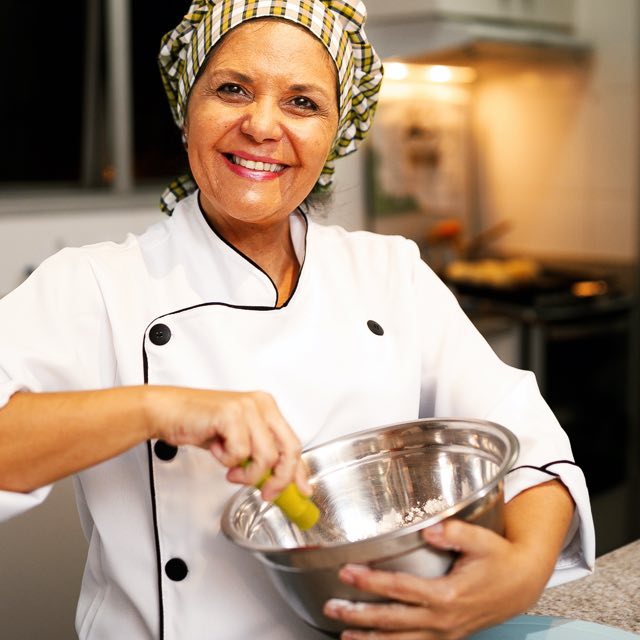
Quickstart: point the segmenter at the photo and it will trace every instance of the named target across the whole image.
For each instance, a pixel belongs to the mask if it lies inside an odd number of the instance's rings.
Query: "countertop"
[[[619,628],[636,633],[640,633],[640,540],[638,540],[597,558],[595,572],[590,576],[546,590],[536,606],[527,613],[548,616],[558,616],[571,619],[588,621]]]

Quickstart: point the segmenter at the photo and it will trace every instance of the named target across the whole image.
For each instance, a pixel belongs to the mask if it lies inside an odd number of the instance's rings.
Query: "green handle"
[[[281,509],[288,519],[298,526],[303,531],[309,529],[315,525],[319,518],[320,512],[315,503],[308,497],[302,494],[295,483],[290,483],[279,495],[273,502]]]
[[[291,483],[275,498],[274,502],[282,511],[289,520],[295,524],[302,530],[307,530],[314,526],[318,520],[320,515],[320,511],[313,501],[308,497],[301,493],[295,483]],[[256,485],[259,490],[271,474],[269,471]],[[250,459],[241,464],[244,468],[250,463]]]

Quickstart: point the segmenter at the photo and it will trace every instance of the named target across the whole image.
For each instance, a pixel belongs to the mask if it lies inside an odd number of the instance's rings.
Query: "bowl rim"
[[[238,546],[256,554],[263,554],[273,558],[281,554],[296,554],[344,550],[346,547],[374,545],[380,542],[410,535],[462,512],[475,502],[493,491],[502,481],[517,459],[519,452],[519,442],[517,436],[510,430],[497,422],[475,418],[453,417],[432,417],[392,423],[352,432],[323,442],[302,451],[302,461],[315,451],[358,437],[365,438],[376,433],[382,433],[416,425],[435,427],[444,423],[448,426],[462,425],[488,428],[499,433],[506,441],[509,448],[507,454],[500,464],[493,478],[481,487],[473,491],[462,500],[444,510],[411,524],[357,541],[348,541],[314,547],[305,546],[293,547],[283,547],[257,544],[243,536],[239,535],[231,524],[231,515],[237,505],[259,492],[258,488],[246,486],[235,492],[226,502],[220,522],[222,531],[227,538]],[[310,476],[312,483],[315,476]],[[330,473],[331,468],[324,472]]]

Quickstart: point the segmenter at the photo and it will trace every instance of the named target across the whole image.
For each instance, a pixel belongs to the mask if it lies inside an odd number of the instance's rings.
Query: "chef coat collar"
[[[199,204],[199,190],[178,204],[171,219],[176,226],[178,232],[191,240],[189,249],[190,259],[197,260],[201,269],[211,268],[226,274],[234,297],[226,302],[236,305],[275,307],[277,302],[277,287],[266,272],[253,261],[219,234],[208,222],[204,213]],[[287,305],[296,293],[303,271],[307,249],[307,236],[309,225],[306,215],[299,210],[295,210],[289,217],[290,234],[295,253],[300,265],[298,281],[290,297],[283,306]]]

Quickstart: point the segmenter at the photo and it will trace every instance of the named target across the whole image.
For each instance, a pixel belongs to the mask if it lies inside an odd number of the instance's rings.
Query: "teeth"
[[[274,163],[258,162],[246,159],[231,154],[227,157],[235,164],[242,166],[251,170],[274,172],[279,172],[283,170],[286,165],[278,164]]]

